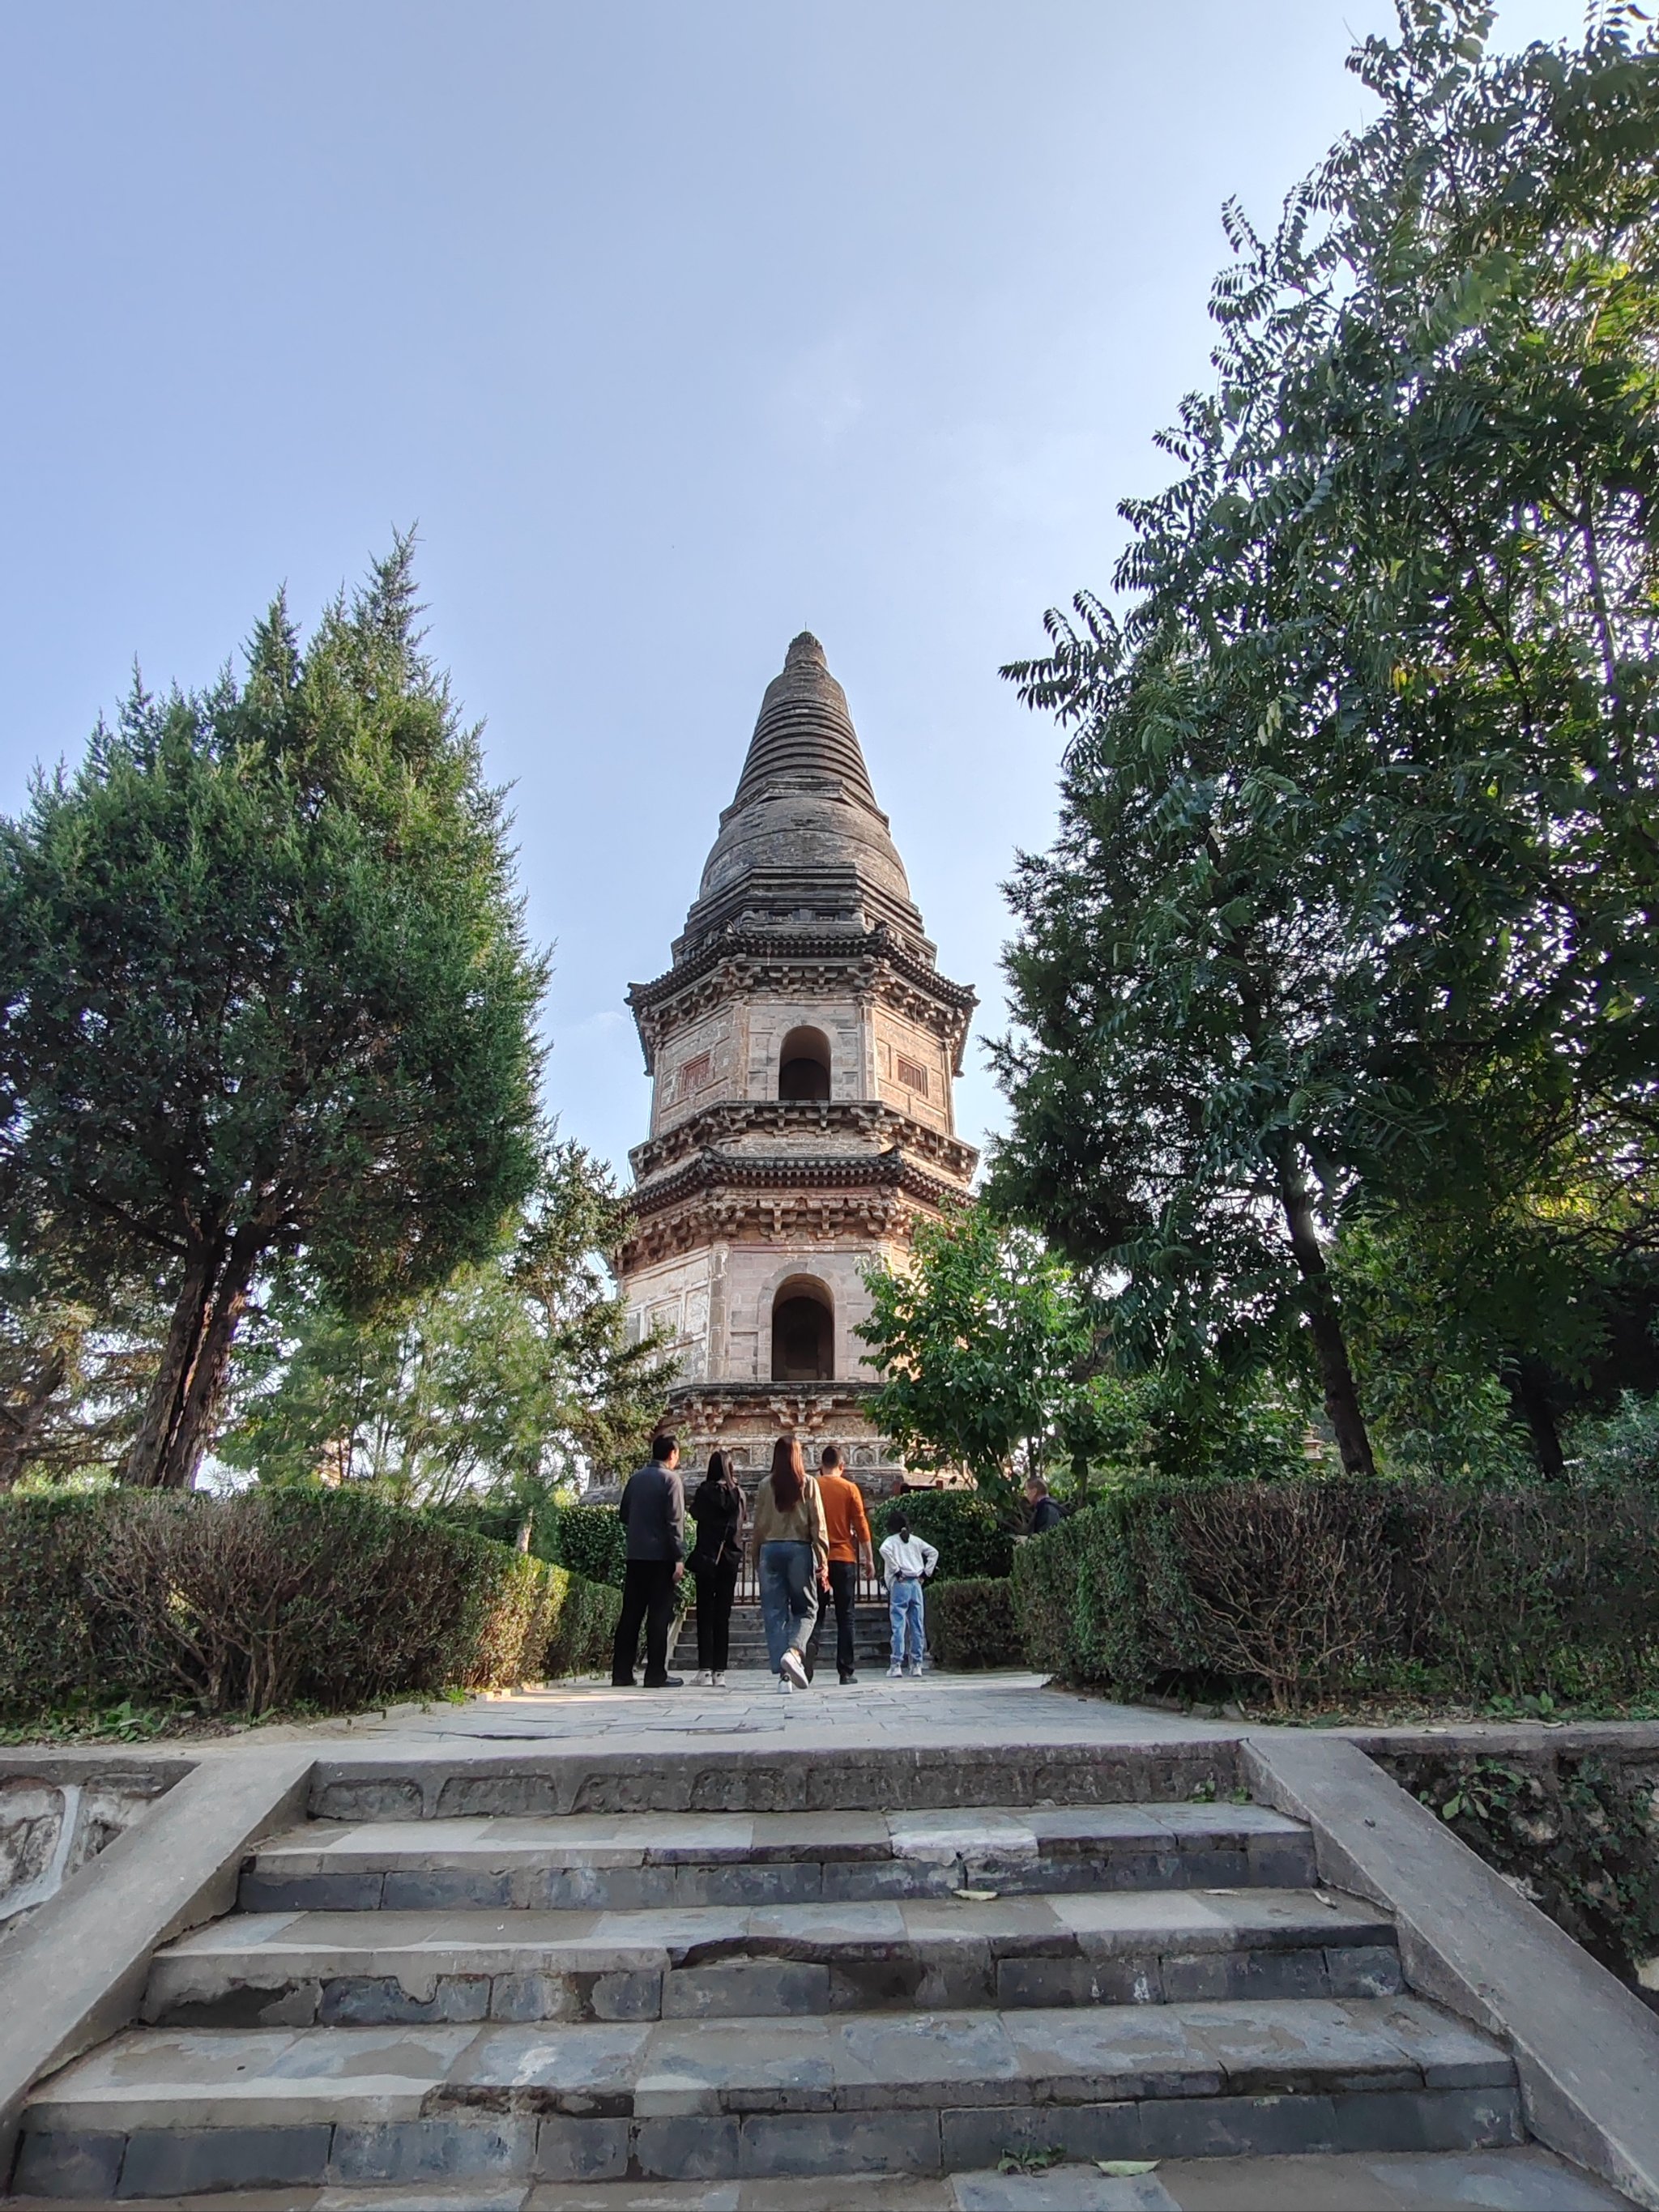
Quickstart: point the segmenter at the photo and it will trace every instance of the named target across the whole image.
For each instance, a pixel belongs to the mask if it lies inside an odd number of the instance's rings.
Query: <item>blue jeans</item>
[[[758,1562],[759,1592],[771,1673],[780,1674],[781,1656],[787,1647],[803,1652],[811,1633],[818,1609],[813,1554],[810,1543],[769,1540],[761,1547]]]
[[[920,1671],[925,1654],[925,1618],[922,1585],[918,1579],[896,1579],[890,1584],[890,1615],[891,1632],[891,1664],[909,1663]]]

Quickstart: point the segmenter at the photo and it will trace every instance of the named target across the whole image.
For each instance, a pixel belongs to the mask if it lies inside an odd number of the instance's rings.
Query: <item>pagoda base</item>
[[[665,1423],[679,1440],[682,1468],[689,1478],[706,1468],[710,1453],[718,1448],[730,1453],[739,1478],[749,1489],[770,1469],[774,1444],[780,1435],[797,1437],[807,1470],[816,1473],[823,1446],[835,1443],[842,1451],[848,1472],[870,1500],[883,1500],[917,1484],[896,1457],[891,1443],[881,1435],[869,1411],[878,1386],[856,1382],[684,1382],[670,1389]]]

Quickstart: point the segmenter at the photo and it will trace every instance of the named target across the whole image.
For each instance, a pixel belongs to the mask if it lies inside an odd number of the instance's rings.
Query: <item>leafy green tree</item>
[[[125,1465],[131,1481],[187,1486],[212,1436],[235,1338],[262,1270],[291,1270],[354,1316],[404,1299],[488,1255],[535,1176],[533,1018],[544,970],[525,946],[499,796],[483,782],[476,732],[463,728],[444,679],[422,651],[408,541],[401,540],[354,599],[336,601],[303,648],[280,598],[252,636],[246,679],[157,699],[136,684],[113,730],[100,726],[78,773],[38,780],[22,819],[0,824],[0,1238],[21,1264],[46,1251],[91,1304],[106,1281],[161,1277],[171,1308],[148,1401]]]
[[[237,1415],[218,1448],[226,1462],[272,1482],[368,1481],[410,1503],[453,1509],[465,1501],[517,1529],[586,1470],[611,1474],[641,1456],[661,1401],[659,1344],[623,1342],[623,1304],[605,1268],[604,1255],[618,1242],[623,1208],[609,1171],[576,1144],[549,1146],[535,1192],[496,1251],[416,1298],[362,1321],[291,1287],[274,1303],[270,1339],[239,1378]]]
[[[1075,620],[1049,617],[1050,654],[1008,673],[1073,727],[1057,847],[1022,864],[1012,895],[1023,928],[1009,963],[1020,1031],[1000,1054],[1015,1114],[993,1189],[1080,1261],[1126,1272],[1123,1345],[1140,1356],[1316,1375],[1345,1467],[1374,1463],[1330,1248],[1344,1218],[1438,1216],[1443,1293],[1468,1305],[1523,1399],[1534,1370],[1581,1361],[1583,1303],[1572,1271],[1651,1250],[1656,1054],[1653,618],[1659,242],[1651,179],[1659,157],[1659,53],[1632,9],[1604,9],[1580,47],[1490,56],[1491,10],[1472,0],[1402,0],[1399,40],[1365,41],[1352,64],[1381,103],[1376,122],[1338,146],[1265,240],[1231,214],[1237,261],[1216,288],[1218,392],[1188,402],[1167,444],[1182,471],[1164,495],[1125,507],[1135,537],[1118,570],[1121,615],[1083,595]],[[1602,1250],[1561,1203],[1565,1186],[1600,1193]],[[1546,1466],[1559,1455],[1534,1390],[1526,1409]],[[1547,1296],[1514,1295],[1516,1255]]]
[[[1000,1222],[983,1207],[969,1207],[951,1220],[918,1228],[912,1267],[867,1274],[873,1311],[854,1331],[870,1348],[884,1377],[872,1413],[913,1466],[937,1469],[967,1468],[987,1495],[1011,1514],[1025,1475],[1061,1464],[1085,1483],[1091,1463],[1134,1454],[1144,1425],[1133,1393],[1100,1366],[1094,1306],[1069,1270],[1029,1231]]]

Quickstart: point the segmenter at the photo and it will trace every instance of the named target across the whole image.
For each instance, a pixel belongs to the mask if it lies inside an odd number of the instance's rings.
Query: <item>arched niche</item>
[[[832,1296],[824,1285],[810,1277],[799,1276],[787,1279],[777,1290],[772,1305],[772,1379],[775,1382],[825,1382],[834,1380],[834,1317]]]
[[[782,1042],[779,1055],[778,1098],[783,1101],[828,1101],[830,1097],[830,1048],[829,1038],[815,1026],[798,1026],[788,1032]]]

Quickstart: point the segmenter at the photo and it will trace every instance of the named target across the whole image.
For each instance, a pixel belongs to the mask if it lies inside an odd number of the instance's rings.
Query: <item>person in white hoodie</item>
[[[938,1551],[926,1540],[911,1534],[908,1520],[902,1511],[893,1516],[890,1533],[879,1547],[883,1575],[888,1585],[891,1634],[891,1654],[889,1679],[921,1675],[926,1646],[923,1584],[937,1568]]]

